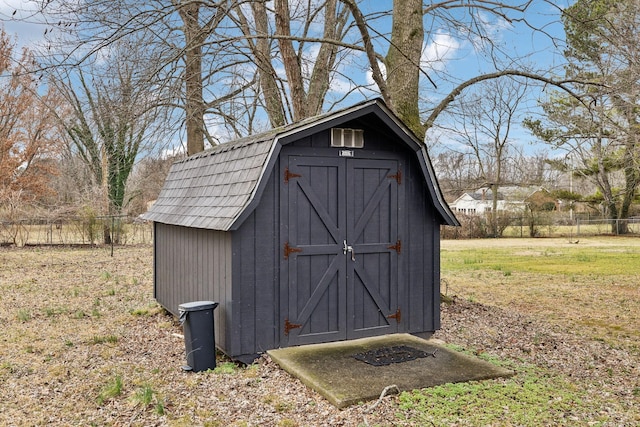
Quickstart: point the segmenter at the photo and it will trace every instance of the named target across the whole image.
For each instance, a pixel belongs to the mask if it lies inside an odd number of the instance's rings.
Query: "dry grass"
[[[340,411],[266,359],[253,366],[233,369],[233,365],[219,358],[220,370],[196,374],[183,372],[181,368],[186,362],[180,324],[154,303],[152,289],[152,250],[150,246],[116,247],[114,257],[110,257],[110,248],[78,249],[52,248],[0,249],[0,322],[2,333],[0,344],[0,426],[45,425],[93,425],[250,426],[357,425],[363,421],[365,406]],[[377,416],[366,415],[372,421]]]
[[[126,378],[126,384],[121,392],[133,394],[141,384],[155,380],[152,370],[163,367],[164,360],[154,356],[153,340],[177,330],[171,318],[164,316],[133,316],[133,311],[143,309],[148,313],[159,312],[149,293],[151,273],[148,249],[127,248],[118,250],[117,255],[111,259],[107,250],[39,249],[4,250],[0,252],[0,308],[3,337],[0,353],[2,357],[0,368],[1,399],[0,424],[33,424],[42,425],[58,420],[71,425],[107,421],[113,408],[96,404],[102,388],[119,375]],[[177,341],[172,348],[165,348],[171,357],[179,354],[180,347]],[[136,412],[133,406],[128,412],[133,416]]]
[[[512,309],[518,312],[549,320],[558,325],[570,327],[584,335],[616,345],[639,346],[640,337],[640,238],[601,237],[597,238],[581,239],[578,243],[571,243],[566,239],[507,239],[452,241],[444,241],[442,245],[442,276],[450,287],[448,292],[483,304]]]
[[[415,425],[415,418],[397,418],[403,411],[391,396],[369,413],[370,405],[359,405],[340,411],[264,358],[253,366],[238,368],[225,362],[217,372],[194,374],[181,371],[185,359],[180,324],[157,306],[152,297],[152,252],[150,246],[118,247],[110,258],[110,248],[86,249],[0,249],[0,425],[33,425],[306,426]],[[455,304],[443,309],[443,339],[490,353],[502,359],[523,360],[535,364],[541,361],[562,360],[554,374],[566,379],[575,390],[589,389],[590,399],[571,414],[578,420],[617,420],[640,420],[638,413],[623,415],[640,400],[637,369],[640,302],[637,283],[640,265],[633,257],[640,254],[640,240],[602,239],[571,244],[562,239],[517,240],[502,239],[493,241],[443,241],[443,276],[449,284],[448,292],[485,304]],[[566,369],[581,342],[587,343],[581,354],[588,360],[595,351],[624,356],[608,357],[613,387],[598,379],[579,380],[574,374],[581,364]],[[580,335],[598,338],[597,346],[571,336],[547,332],[542,325],[532,332],[529,314],[539,321],[572,326]],[[530,348],[533,336],[545,336],[548,343],[552,337],[559,350]],[[610,412],[600,416],[599,396],[605,396],[612,402],[622,399],[624,404],[607,403]],[[636,349],[622,353],[604,348],[606,342]],[[581,268],[559,271],[567,260]],[[486,385],[496,392],[505,388],[499,381]],[[620,261],[611,268],[611,256]],[[519,375],[510,386],[518,388]],[[513,344],[506,343],[503,337],[508,335]]]

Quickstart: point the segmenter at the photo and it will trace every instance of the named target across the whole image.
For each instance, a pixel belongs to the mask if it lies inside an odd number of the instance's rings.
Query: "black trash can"
[[[218,302],[206,301],[197,301],[180,304],[178,308],[181,322],[183,326],[183,330],[187,360],[187,365],[183,366],[183,370],[198,372],[216,368],[216,354],[213,311],[218,306]]]

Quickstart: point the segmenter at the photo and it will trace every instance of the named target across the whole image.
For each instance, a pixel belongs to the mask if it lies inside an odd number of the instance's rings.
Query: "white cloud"
[[[469,39],[477,52],[487,47],[488,43],[495,44],[501,41],[504,37],[505,31],[512,29],[512,25],[507,21],[501,18],[494,19],[486,13],[478,13],[477,20],[478,24],[483,37],[481,37],[477,34],[473,34],[469,35]]]
[[[331,80],[329,90],[334,93],[341,94],[346,94],[350,92],[354,87],[353,82],[346,79],[334,77]]]
[[[214,141],[218,143],[223,143],[231,141],[237,138],[237,136],[233,134],[226,128],[221,124],[219,118],[211,115],[206,115],[204,119],[207,131]],[[208,141],[205,142],[206,148],[210,148]]]
[[[166,159],[172,157],[178,156],[178,155],[182,156],[186,154],[186,149],[184,145],[180,144],[164,149],[163,149],[160,156],[162,159]]]
[[[425,139],[429,154],[434,157],[441,152],[448,152],[452,151],[459,152],[468,152],[468,147],[464,144],[459,142],[453,135],[451,131],[437,126],[432,126],[427,132]]]
[[[421,67],[424,69],[438,71],[444,69],[448,62],[454,58],[461,46],[459,41],[447,34],[442,33],[438,33],[433,37],[432,41],[424,46],[421,55]]]
[[[366,73],[366,84],[369,85],[373,85],[376,83],[373,79],[373,73],[371,69],[369,68]],[[382,62],[378,61],[378,67],[379,67],[384,79],[386,79],[386,68],[384,64]]]

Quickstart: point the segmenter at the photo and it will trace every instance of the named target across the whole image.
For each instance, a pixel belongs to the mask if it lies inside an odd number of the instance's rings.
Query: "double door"
[[[398,159],[355,158],[290,155],[284,157],[281,191],[281,223],[280,238],[283,252],[281,273],[282,281],[281,305],[285,314],[283,329],[284,345],[293,345],[350,339],[396,332],[401,321],[400,300],[403,290],[402,244],[400,233],[402,229],[402,161]]]

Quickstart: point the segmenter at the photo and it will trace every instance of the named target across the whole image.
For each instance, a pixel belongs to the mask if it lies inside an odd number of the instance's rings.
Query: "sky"
[[[560,10],[546,2],[535,1],[525,15],[526,22],[508,22],[498,19],[486,19],[485,28],[492,38],[491,42],[504,51],[503,61],[497,66],[480,53],[480,47],[467,40],[461,40],[448,33],[440,33],[434,43],[425,46],[424,52],[429,54],[430,58],[439,58],[433,67],[425,66],[425,69],[430,69],[438,88],[434,88],[425,81],[422,85],[422,89],[427,89],[435,104],[439,102],[461,81],[486,73],[493,72],[500,68],[529,69],[540,74],[562,77],[564,60],[561,49],[553,43],[563,43],[564,31],[560,18]],[[544,99],[547,93],[540,86],[528,88],[529,96],[526,103],[522,106],[519,119],[510,134],[514,144],[523,148],[525,152],[531,154],[548,148],[521,126],[522,119],[527,116],[534,116],[540,112],[537,100]],[[457,143],[443,135],[436,135],[442,139],[441,144],[448,148],[455,147]],[[554,3],[559,6],[568,7],[570,0],[561,0]],[[505,58],[519,58],[517,62],[511,63]],[[531,27],[540,29],[532,32]],[[452,81],[449,76],[456,77]]]
[[[12,37],[18,46],[31,46],[38,42],[43,40],[44,31],[46,27],[36,23],[37,17],[34,16],[34,8],[32,4],[23,0],[0,0],[0,20],[6,33]]]
[[[562,56],[553,53],[557,52],[549,35],[560,38],[564,34],[559,18],[559,10],[543,0],[535,0],[526,15],[526,19],[529,25],[543,30],[534,33],[525,23],[509,22],[484,14],[478,16],[479,25],[490,34],[492,42],[511,57],[523,58],[519,63],[507,65],[505,61],[501,66],[512,68],[521,67],[531,67],[544,71],[550,71],[558,68],[562,63]],[[437,89],[424,77],[421,81],[422,95],[425,100],[425,105],[435,105],[460,82],[481,73],[495,71],[496,66],[481,54],[481,42],[465,35],[448,33],[446,27],[427,22],[429,37],[423,46],[422,67],[436,83]],[[18,46],[32,46],[44,40],[45,27],[36,23],[30,3],[23,0],[0,0],[0,20],[8,34],[13,37]],[[347,79],[337,76],[333,81],[329,98],[340,99],[352,85]],[[363,12],[390,9],[392,5],[392,0],[362,0],[361,5]],[[526,144],[532,151],[540,148],[535,144],[531,144],[533,136],[517,125],[514,137],[519,144]],[[362,81],[372,83],[371,74],[359,68],[357,73],[347,67],[353,64],[345,63],[344,74],[352,77],[360,72]],[[364,96],[369,97],[378,96],[373,92],[366,92],[348,98],[342,104],[357,102]],[[535,109],[540,92],[534,92],[529,101],[527,108]],[[389,28],[391,23],[383,18],[375,24]],[[560,0],[555,3],[565,7],[573,0]],[[386,47],[382,46],[379,53],[386,53]],[[517,0],[506,0],[510,4],[514,4]],[[446,141],[446,145],[453,145],[453,141]],[[13,18],[17,18],[31,22],[19,21]],[[313,49],[308,53],[313,57]],[[366,63],[363,57],[360,64]]]

